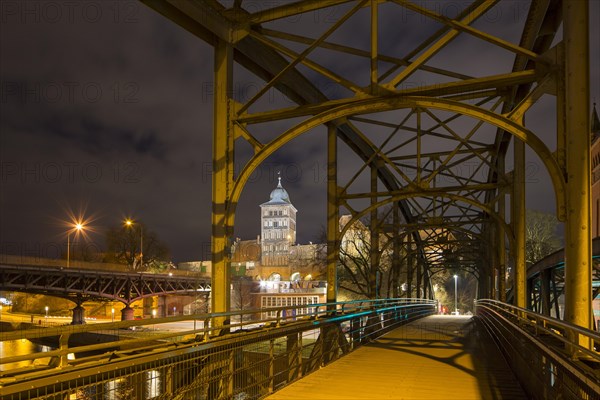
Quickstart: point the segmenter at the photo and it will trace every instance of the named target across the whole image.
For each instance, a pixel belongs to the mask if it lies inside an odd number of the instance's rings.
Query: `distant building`
[[[232,291],[231,296],[233,309],[268,308],[305,305],[308,307],[296,310],[296,315],[311,313],[313,308],[309,305],[326,302],[326,284],[325,273],[326,245],[318,244],[296,245],[296,216],[298,211],[291,202],[289,194],[283,187],[279,176],[276,188],[271,191],[269,201],[260,205],[261,234],[252,240],[244,240],[236,238],[231,247],[230,259],[231,263]],[[210,274],[211,261],[179,263],[179,268]],[[274,317],[277,312],[264,311],[262,317]]]
[[[282,186],[281,181],[281,177],[278,177],[278,186],[271,192],[269,201],[260,205],[261,213],[261,234],[262,244],[261,265],[268,266],[288,265],[290,248],[296,241],[296,218],[297,210],[291,203],[288,192]]]

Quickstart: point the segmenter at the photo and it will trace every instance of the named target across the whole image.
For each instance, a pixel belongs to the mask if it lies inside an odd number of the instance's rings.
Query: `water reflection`
[[[146,387],[147,393],[149,398],[157,397],[161,394],[160,387],[160,372],[156,370],[152,370],[148,372],[148,378],[146,382]]]
[[[75,400],[117,400],[152,399],[161,396],[165,391],[163,379],[164,372],[160,370],[151,370],[134,374],[129,376],[106,381],[98,385],[89,386],[68,394],[64,399]],[[38,345],[28,340],[22,339],[23,340],[6,341],[0,342],[0,360],[9,357],[50,351],[52,348],[48,346]],[[22,368],[27,368],[36,365],[48,365],[51,358],[47,357],[13,363],[5,364],[0,364],[0,371],[4,371]]]
[[[50,346],[38,345],[26,339],[20,339],[22,340],[6,341],[0,341],[0,359],[22,355],[26,355],[39,352],[46,352],[52,350]],[[33,365],[47,365],[49,358],[36,358],[38,359],[6,364],[0,364],[0,371],[5,371],[13,369],[27,367]]]
[[[161,371],[157,370],[152,370],[129,376],[108,381],[102,384],[81,389],[76,393],[70,395],[69,400],[86,400],[90,399],[99,400],[118,400],[141,399],[152,399],[160,396],[164,391]]]

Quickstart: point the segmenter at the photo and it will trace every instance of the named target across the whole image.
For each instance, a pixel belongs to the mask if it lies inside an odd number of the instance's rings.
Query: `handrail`
[[[600,364],[600,335],[596,332],[522,308],[494,300],[484,299],[475,302],[477,319],[482,322],[504,353],[508,362],[528,394],[535,398],[596,398],[600,391],[600,377],[596,369]]]
[[[522,308],[495,300],[483,299],[475,302],[477,307],[485,307],[511,315],[520,321],[531,324],[535,330],[536,334],[540,332],[550,335],[574,349],[593,358],[597,358],[600,362],[600,333],[551,317],[547,316]],[[589,348],[581,345],[582,342],[590,344]]]
[[[191,335],[202,337],[205,342],[213,336],[218,336],[221,331],[234,331],[250,327],[254,327],[258,324],[265,327],[278,327],[291,322],[326,319],[335,315],[346,315],[350,317],[358,313],[376,308],[381,312],[389,309],[419,304],[434,306],[436,301],[425,299],[397,298],[399,299],[385,299],[387,304],[381,304],[383,299],[372,299],[358,300],[330,303],[321,303],[292,306],[256,309],[218,313],[210,313],[139,320],[124,321],[79,325],[67,325],[54,327],[27,329],[9,332],[0,332],[0,342],[4,341],[26,339],[35,339],[47,337],[58,336],[65,345],[56,350],[19,356],[4,357],[0,359],[0,365],[47,357],[60,357],[65,362],[68,354],[84,353],[109,348],[114,348],[114,342],[80,346],[69,348],[66,344],[70,335],[88,332],[107,333],[119,332],[119,337],[124,330],[147,327],[156,328],[163,324],[177,322],[202,322],[202,327],[192,330],[169,332],[142,338],[120,338],[121,343],[126,342],[129,350],[141,346],[147,346],[148,340],[163,340],[176,339]],[[212,326],[212,319],[218,316],[230,321],[235,316],[239,317],[240,322],[230,322],[220,326]],[[275,317],[250,320],[244,320],[244,316],[262,314],[268,312],[277,312]],[[312,313],[295,315],[292,311],[301,309],[315,309]]]
[[[196,394],[203,393],[210,398],[220,397],[210,393],[214,390],[225,390],[232,399],[232,391],[251,393],[262,396],[327,364],[400,325],[435,312],[436,302],[425,299],[377,299],[250,310],[236,312],[118,322],[66,328],[60,338],[61,349],[3,359],[0,363],[43,358],[53,360],[47,365],[40,365],[0,372],[0,390],[9,398],[44,398],[49,395],[67,397],[81,390],[95,391],[97,387],[121,378],[142,379],[154,379],[143,374],[160,372],[163,377],[175,375],[179,379],[171,385],[161,386],[165,398],[186,398],[184,393]],[[165,333],[129,340],[67,348],[65,338],[75,329],[81,331],[101,331],[109,327],[150,325],[203,318],[203,325],[197,329]],[[221,326],[211,326],[214,317],[240,317],[246,314],[276,311],[277,317],[259,320],[234,322]],[[309,315],[293,316],[286,310],[314,308]],[[68,358],[67,354],[89,352],[74,359]],[[56,333],[56,328],[49,328],[43,331]],[[215,379],[228,384],[213,384]],[[112,391],[119,390],[113,385]]]
[[[128,329],[133,328],[158,325],[166,323],[188,321],[209,321],[216,317],[230,317],[225,319],[231,320],[231,317],[238,316],[254,315],[269,312],[280,311],[277,317],[271,318],[263,318],[259,322],[265,324],[273,322],[278,325],[287,320],[297,319],[308,316],[317,317],[332,313],[332,307],[335,312],[349,312],[367,307],[371,307],[382,299],[364,299],[330,303],[318,303],[292,306],[272,307],[228,312],[195,314],[158,318],[109,322],[103,323],[76,325],[66,325],[57,327],[25,329],[14,331],[0,332],[0,341],[14,340],[45,337],[104,330]],[[436,304],[434,300],[415,298],[391,298],[386,300],[392,302],[389,304]],[[216,327],[212,327],[211,330],[218,330],[230,328],[241,328],[246,325],[256,324],[257,320],[245,321],[241,318],[239,323],[231,323]],[[286,312],[289,310],[308,309],[316,309],[311,315],[295,315]],[[280,312],[286,310],[285,314]]]

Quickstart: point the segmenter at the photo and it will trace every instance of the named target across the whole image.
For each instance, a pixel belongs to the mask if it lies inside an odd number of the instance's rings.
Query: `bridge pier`
[[[84,315],[85,313],[85,309],[78,303],[75,308],[72,309],[72,320],[71,325],[77,325],[86,324]]]
[[[134,320],[134,312],[133,308],[131,308],[129,304],[126,304],[124,308],[121,311],[121,320],[123,321],[130,320]]]

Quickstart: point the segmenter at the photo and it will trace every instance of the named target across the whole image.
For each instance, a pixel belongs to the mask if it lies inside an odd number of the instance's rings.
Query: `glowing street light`
[[[68,231],[67,232],[67,268],[69,268],[70,264],[70,235],[72,230],[76,235],[84,230],[85,226],[82,222],[78,222],[74,224],[72,229]]]
[[[143,264],[143,250],[142,252],[143,246],[143,228],[141,224],[140,225],[140,266],[144,265]],[[126,219],[124,223],[125,223],[125,226],[129,228],[133,227],[134,221],[130,219]]]
[[[112,322],[114,322],[115,313],[115,309],[113,307],[111,310]]]
[[[454,277],[455,285],[455,315],[458,315],[457,300],[457,279],[458,277],[455,273]]]
[[[49,308],[48,306],[45,306],[45,324],[47,327]]]

